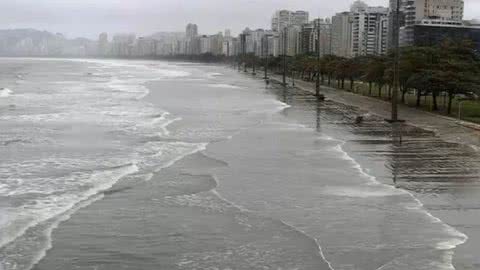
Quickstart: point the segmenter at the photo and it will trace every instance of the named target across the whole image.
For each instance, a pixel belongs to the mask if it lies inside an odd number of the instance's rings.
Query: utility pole
[[[254,52],[252,58],[252,62],[253,66],[252,75],[254,75],[255,77],[256,73],[256,54],[257,44],[255,40],[254,45]]]
[[[245,74],[247,71],[246,54],[246,34],[241,34],[242,51],[243,58],[244,70]]]
[[[396,7],[394,15],[393,37],[394,49],[394,65],[393,84],[393,88],[391,104],[392,105],[391,112],[391,119],[389,119],[389,122],[399,122],[398,115],[398,97],[400,74],[399,66],[400,56],[399,36],[400,34],[400,0],[396,0]]]
[[[321,25],[320,18],[318,18],[317,33],[317,68],[316,87],[316,94],[315,92],[316,97],[323,100],[324,98],[324,96],[320,94],[320,71],[321,73],[320,66],[320,59],[321,51],[320,53],[321,41],[320,37],[321,35]]]
[[[269,58],[268,60],[269,55],[268,38],[268,37],[266,34],[264,38],[266,50],[265,55],[265,60],[264,75],[264,79],[267,80],[268,78],[268,72]]]
[[[285,86],[287,85],[286,80],[287,59],[286,57],[287,51],[286,46],[287,48],[287,27],[284,28],[283,41],[283,71],[282,82],[283,86]]]

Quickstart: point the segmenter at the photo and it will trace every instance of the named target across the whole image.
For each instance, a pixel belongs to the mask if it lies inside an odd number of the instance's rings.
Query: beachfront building
[[[342,12],[338,13],[332,17],[332,31],[331,35],[332,43],[332,54],[338,56],[347,58],[352,56],[352,33],[353,17],[350,12]]]
[[[280,55],[286,54],[288,56],[294,56],[301,53],[301,27],[296,25],[293,25],[286,27],[281,31],[279,33],[279,51]]]
[[[464,12],[464,0],[403,0],[401,2],[400,9],[404,16],[404,22],[400,29],[400,46],[406,46],[413,45],[415,40],[414,31],[416,25],[432,25],[461,26]],[[395,8],[395,1],[390,1],[391,7]]]
[[[388,15],[389,11],[388,8],[382,7],[372,7],[359,4],[362,1],[358,1],[351,7],[352,27],[351,56],[370,55],[381,55],[387,53],[388,31]]]
[[[112,52],[113,56],[121,57],[125,57],[132,56],[134,45],[136,38],[135,34],[118,34],[113,36],[112,43]]]
[[[317,47],[319,46],[320,54],[321,57],[332,54],[332,24],[330,18],[321,18],[319,19],[315,19],[312,23],[314,27],[314,30],[311,35],[310,43],[310,47],[312,52],[318,53]],[[320,31],[317,29],[320,28]]]
[[[332,53],[331,44],[331,35],[332,31],[331,26],[331,22],[329,18],[324,19],[320,18],[302,26],[302,29],[300,35],[300,41],[301,53],[306,54],[314,54],[318,52],[317,48],[318,48],[319,37],[318,36],[318,29],[320,26],[320,55],[322,56],[327,55]]]
[[[223,52],[223,43],[224,39],[223,34],[222,32],[217,33],[219,34],[209,36],[210,42],[210,48],[209,53],[213,54],[214,55],[221,55]]]
[[[459,42],[466,40],[472,41],[476,49],[476,50],[480,52],[480,26],[466,23],[462,25],[429,24],[423,23],[414,25],[413,30],[413,45],[418,46],[433,46],[439,44],[445,40],[451,40]]]
[[[184,49],[185,47],[186,54],[193,55],[197,54],[201,51],[200,48],[200,43],[201,38],[198,37],[198,26],[195,24],[189,23],[186,27]]]
[[[110,50],[109,46],[108,35],[107,33],[101,33],[99,36],[98,42],[97,46],[98,44],[97,54],[100,56],[106,56],[108,55]]]
[[[136,41],[134,46],[133,55],[134,56],[138,56],[143,57],[148,56],[152,56],[156,54],[156,49],[157,43],[154,39],[146,37],[139,37]],[[168,52],[167,54],[172,54],[172,52]]]
[[[301,27],[304,23],[305,24],[309,22],[309,13],[305,11],[294,11],[284,10],[280,10],[275,12],[272,18],[271,23],[271,27],[272,31],[276,32],[280,32],[287,27],[294,25]]]
[[[271,31],[266,31],[266,34],[264,35],[262,39],[263,45],[263,56],[267,55],[276,57],[280,55],[280,33]]]

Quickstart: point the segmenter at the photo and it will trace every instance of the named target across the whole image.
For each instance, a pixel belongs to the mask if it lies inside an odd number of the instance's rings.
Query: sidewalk
[[[400,119],[406,120],[406,123],[425,129],[432,131],[445,141],[471,145],[476,149],[480,149],[480,125],[463,121],[459,122],[457,119],[428,112],[409,107],[400,103],[399,108],[399,115]],[[322,85],[321,92],[327,99],[337,102],[357,107],[364,111],[378,116],[384,118],[390,118],[391,110],[391,106],[390,102],[385,101],[370,97],[360,95]],[[296,80],[295,83],[297,88],[309,92],[315,93],[315,83]],[[279,82],[283,81],[280,75],[269,75],[270,79]]]

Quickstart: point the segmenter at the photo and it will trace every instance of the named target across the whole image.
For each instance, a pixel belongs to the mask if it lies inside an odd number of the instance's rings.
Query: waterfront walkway
[[[467,122],[459,121],[454,118],[440,115],[399,104],[399,117],[408,123],[434,132],[440,137],[446,141],[470,145],[478,150],[480,147],[480,125]],[[359,108],[367,113],[374,114],[384,118],[390,118],[391,105],[390,102],[371,97],[361,95],[323,85],[321,85],[321,92],[326,98],[330,100]],[[298,80],[295,80],[295,87],[308,92],[315,93],[315,83]],[[282,77],[278,75],[270,75],[270,79],[278,82],[282,82]],[[291,80],[289,77],[287,83],[291,84]],[[263,73],[256,76],[263,77]]]

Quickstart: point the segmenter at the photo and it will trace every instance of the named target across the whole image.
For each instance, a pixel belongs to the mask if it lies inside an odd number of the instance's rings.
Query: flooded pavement
[[[361,109],[329,100],[318,105],[315,98],[309,93],[299,89],[286,88],[273,89],[279,99],[293,106],[284,113],[302,120],[307,125],[322,130],[327,130],[346,141],[342,148],[351,156],[370,174],[375,175],[376,179],[382,183],[410,192],[420,201],[428,212],[467,236],[468,240],[456,248],[453,263],[456,269],[480,269],[480,260],[477,253],[480,248],[480,204],[479,198],[480,192],[480,153],[474,145],[448,142],[431,131],[410,125],[407,118],[406,124],[388,124],[380,117],[366,113],[365,106]],[[356,117],[360,115],[364,115],[363,123],[356,123]],[[303,117],[310,112],[310,119]],[[436,124],[431,122],[432,127]],[[445,121],[441,118],[439,122]]]

